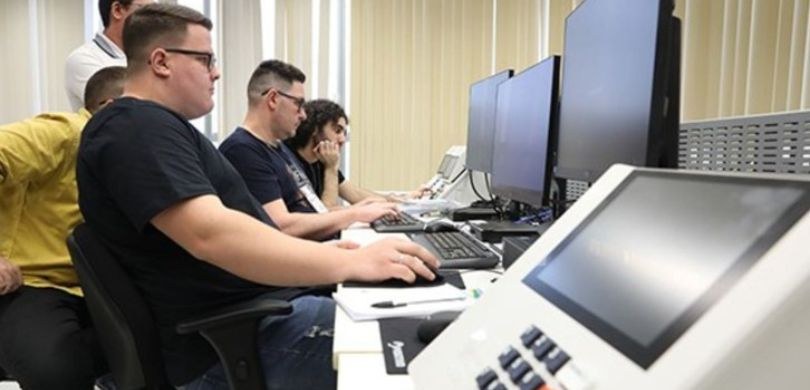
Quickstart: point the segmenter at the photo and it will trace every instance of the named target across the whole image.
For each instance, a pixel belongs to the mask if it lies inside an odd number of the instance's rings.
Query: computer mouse
[[[434,339],[451,323],[460,315],[461,311],[441,311],[432,314],[420,322],[417,326],[417,337],[421,343],[428,344]]]
[[[451,222],[443,220],[437,220],[426,223],[423,229],[425,233],[448,232],[458,231],[455,225]]]

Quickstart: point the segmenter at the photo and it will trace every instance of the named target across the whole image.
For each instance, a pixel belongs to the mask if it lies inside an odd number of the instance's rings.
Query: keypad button
[[[501,353],[498,357],[499,362],[502,368],[506,369],[519,355],[517,350],[510,346],[505,351]]]
[[[537,360],[542,361],[545,357],[555,346],[553,342],[546,336],[542,336],[541,338],[535,341],[531,348],[533,354]]]
[[[476,381],[479,389],[486,389],[489,384],[493,381],[497,379],[497,374],[492,369],[488,368],[476,377]]]
[[[530,348],[533,343],[540,337],[542,336],[542,332],[535,326],[532,326],[522,333],[520,337],[523,344],[526,348]]]
[[[525,360],[521,359],[517,359],[510,365],[507,371],[512,382],[517,384],[524,375],[532,369]]]
[[[506,386],[502,383],[496,380],[490,383],[486,390],[506,390]]]
[[[544,361],[547,369],[550,373],[554,374],[569,360],[569,356],[565,352],[559,348],[555,348],[553,351],[548,354]]]
[[[521,378],[519,383],[517,383],[518,387],[522,390],[537,390],[541,388],[545,383],[545,382],[540,376],[533,372],[529,372]]]

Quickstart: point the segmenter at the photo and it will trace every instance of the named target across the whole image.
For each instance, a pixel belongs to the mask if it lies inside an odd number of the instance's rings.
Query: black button
[[[517,384],[524,375],[531,370],[531,369],[527,362],[521,359],[517,359],[507,370],[509,375],[512,382]]]
[[[569,356],[565,352],[559,348],[557,348],[549,354],[544,361],[547,369],[551,374],[555,374],[569,360]]]
[[[507,350],[501,353],[498,358],[500,364],[502,368],[506,369],[519,355],[518,351],[514,349],[511,345]]]
[[[476,377],[476,381],[479,389],[486,389],[489,384],[493,381],[497,379],[497,375],[492,369],[488,368]]]
[[[544,380],[538,375],[532,372],[523,376],[523,377],[517,385],[522,390],[536,390],[545,384]]]
[[[523,332],[520,337],[523,344],[526,348],[530,348],[533,343],[540,337],[542,336],[542,332],[538,328],[534,326],[530,326],[527,330]]]
[[[536,342],[531,348],[534,356],[538,360],[542,361],[546,355],[555,347],[554,343],[547,337],[543,337]]]
[[[506,390],[506,388],[504,384],[496,380],[496,381],[491,382],[489,386],[488,386],[486,390]]]

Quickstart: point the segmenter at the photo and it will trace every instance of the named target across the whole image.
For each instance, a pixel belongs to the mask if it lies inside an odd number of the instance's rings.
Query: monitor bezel
[[[516,186],[507,186],[496,184],[496,175],[494,171],[495,163],[495,138],[497,138],[497,109],[496,113],[496,127],[493,142],[493,170],[491,189],[492,194],[535,207],[541,207],[548,204],[548,196],[553,173],[553,162],[556,149],[559,88],[560,70],[560,56],[551,56],[525,69],[499,85],[498,90],[499,95],[502,86],[508,82],[518,82],[520,76],[538,67],[544,66],[550,63],[552,67],[552,75],[549,106],[549,122],[545,133],[547,150],[545,164],[537,171],[543,174],[542,190],[538,191]]]
[[[491,174],[493,162],[495,129],[495,121],[497,102],[497,89],[498,85],[514,76],[514,69],[506,69],[470,84],[468,99],[467,136],[465,162],[465,169]],[[493,123],[492,128],[488,135],[488,145],[477,145],[473,140],[472,134],[474,110],[472,103],[472,97],[474,90],[490,83],[494,83],[498,83],[494,86],[495,94],[493,101],[496,103],[492,108],[493,112]],[[485,152],[488,148],[489,161],[487,166],[479,165],[474,159],[471,164],[471,159],[478,157],[478,153]],[[498,80],[505,75],[506,79]]]

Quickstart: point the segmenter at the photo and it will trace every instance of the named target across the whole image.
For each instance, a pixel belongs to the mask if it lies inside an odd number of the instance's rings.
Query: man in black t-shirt
[[[211,47],[210,20],[187,7],[161,3],[143,7],[128,17],[124,30],[124,49],[129,61],[124,96],[93,117],[83,132],[77,165],[80,207],[88,226],[112,249],[151,307],[158,327],[169,380],[175,385],[203,388],[228,386],[214,350],[198,335],[180,336],[173,330],[177,322],[223,306],[265,295],[291,301],[294,311],[287,317],[269,317],[262,322],[259,349],[267,380],[276,388],[322,388],[335,386],[335,374],[331,367],[331,331],[335,308],[332,299],[303,295],[299,287],[336,283],[348,280],[381,281],[392,277],[413,281],[418,273],[431,280],[438,261],[423,248],[403,240],[384,240],[359,249],[351,245],[331,246],[293,238],[278,231],[231,164],[187,120],[209,113],[213,106],[214,83],[219,77]]]
[[[303,110],[305,74],[294,66],[277,60],[269,60],[261,63],[254,71],[248,83],[247,92],[249,103],[248,111],[242,124],[218,148],[243,177],[248,187],[280,230],[293,236],[315,239],[328,239],[355,222],[371,222],[383,216],[396,214],[396,204],[382,202],[331,211],[322,203],[305,172],[305,168],[281,141],[293,135],[300,122],[306,118]]]
[[[340,206],[339,199],[344,199],[350,204],[357,206],[377,202],[398,202],[402,201],[401,197],[381,194],[360,187],[347,180],[339,169],[340,157],[340,150],[347,140],[348,117],[342,107],[336,103],[325,99],[319,99],[304,103],[306,118],[298,127],[294,136],[285,140],[286,145],[295,152],[296,158],[304,168],[305,173],[314,188],[316,193],[327,207],[335,208]],[[408,198],[419,198],[428,188],[423,187],[408,194]]]

